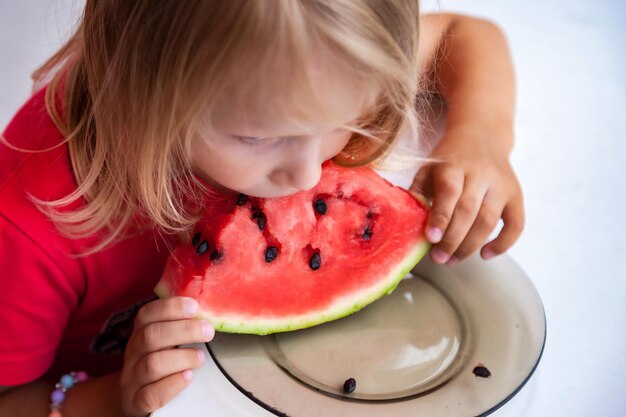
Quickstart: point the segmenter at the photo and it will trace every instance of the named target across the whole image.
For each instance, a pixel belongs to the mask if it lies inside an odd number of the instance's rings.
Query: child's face
[[[272,120],[259,109],[253,109],[245,113],[245,124],[233,116],[227,106],[222,106],[214,130],[195,137],[192,143],[192,165],[197,175],[222,191],[242,193],[252,196],[269,198],[288,195],[314,187],[320,179],[322,163],[338,154],[348,142],[352,132],[344,128],[320,123],[295,124],[285,120]],[[365,99],[361,89],[341,76],[325,77],[319,74],[312,78],[317,91],[325,98],[324,103],[340,123],[351,124],[362,114]]]

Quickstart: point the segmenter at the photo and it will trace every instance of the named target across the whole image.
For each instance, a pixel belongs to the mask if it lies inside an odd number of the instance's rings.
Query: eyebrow
[[[295,134],[283,135],[242,135],[230,132],[222,132],[232,136],[247,137],[271,138],[289,138],[306,136],[308,134],[299,134],[293,135]],[[321,134],[326,134],[334,131],[338,129],[345,128],[345,126],[349,126],[354,124],[361,116],[359,115],[347,122],[342,125],[339,125]],[[257,130],[262,130],[261,128]]]

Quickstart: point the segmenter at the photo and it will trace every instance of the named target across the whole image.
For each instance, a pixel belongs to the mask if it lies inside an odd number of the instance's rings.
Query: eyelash
[[[241,143],[252,146],[262,144],[266,138],[257,137],[239,136],[235,136],[236,139]]]
[[[269,138],[265,137],[258,137],[240,136],[234,135],[234,136],[240,143],[251,146],[260,145],[266,142]],[[341,128],[336,128],[338,129],[333,130],[333,132],[337,131]]]

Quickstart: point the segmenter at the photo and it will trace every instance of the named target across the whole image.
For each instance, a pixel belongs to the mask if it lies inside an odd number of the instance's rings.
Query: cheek
[[[347,133],[343,133],[337,138],[327,141],[328,145],[325,150],[324,155],[324,160],[330,159],[334,157],[342,151],[349,141],[352,135],[352,131]]]
[[[246,155],[246,150],[226,143],[222,144],[218,147],[211,146],[201,139],[192,144],[192,152],[191,159],[193,169],[205,179],[216,182],[231,189],[238,189],[250,187],[256,184],[263,173],[263,167],[258,163],[250,164],[250,155]]]

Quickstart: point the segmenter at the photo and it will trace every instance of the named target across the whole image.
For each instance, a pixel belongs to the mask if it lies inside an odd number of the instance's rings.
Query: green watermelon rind
[[[382,280],[374,287],[370,287],[362,294],[353,294],[335,302],[331,307],[325,308],[323,314],[318,310],[301,315],[284,318],[265,318],[261,317],[247,318],[232,316],[216,315],[201,309],[196,318],[205,319],[211,323],[217,332],[264,335],[275,333],[292,331],[311,327],[348,316],[358,311],[387,294],[392,293],[402,280],[426,254],[432,245],[424,239],[414,246],[389,274],[387,278]],[[154,289],[155,294],[163,299],[171,296],[169,289],[162,279]]]

